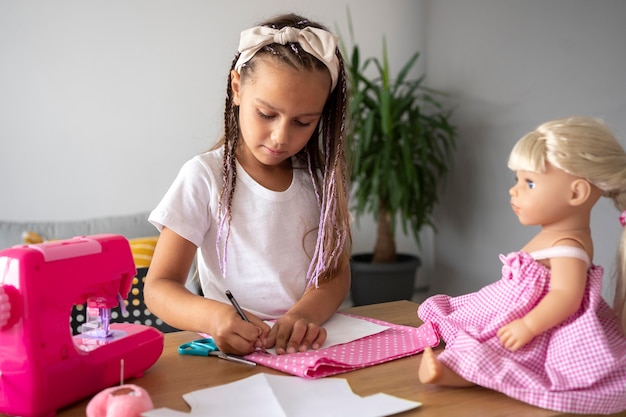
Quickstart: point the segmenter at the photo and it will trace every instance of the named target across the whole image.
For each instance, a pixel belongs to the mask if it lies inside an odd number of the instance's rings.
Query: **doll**
[[[601,196],[611,198],[622,215],[622,228],[626,217],[626,154],[604,122],[590,117],[573,117],[544,123],[518,141],[510,155],[508,165],[516,174],[516,183],[510,190],[511,207],[523,225],[539,225],[542,229],[519,251],[500,257],[503,263],[502,279],[475,292],[457,297],[436,295],[426,300],[418,309],[418,315],[425,322],[431,322],[447,345],[439,355],[429,349],[424,352],[419,370],[420,382],[451,386],[483,386],[536,406],[563,412],[580,413],[611,413],[626,410],[626,351],[624,295],[626,235],[623,231],[617,263],[617,286],[613,309],[601,298],[603,267],[593,264],[593,245],[590,227],[590,212]]]

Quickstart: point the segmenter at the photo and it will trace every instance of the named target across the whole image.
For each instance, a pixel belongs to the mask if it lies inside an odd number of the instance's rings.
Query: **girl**
[[[240,44],[229,73],[225,106],[224,135],[217,148],[193,158],[184,165],[162,201],[152,212],[149,219],[161,232],[145,284],[145,301],[151,311],[176,328],[210,334],[223,352],[246,355],[256,349],[275,347],[279,354],[319,348],[327,337],[322,325],[337,309],[345,298],[350,284],[349,264],[350,242],[348,207],[348,184],[345,154],[346,82],[343,59],[337,47],[337,37],[322,26],[292,14],[278,17],[241,33]],[[204,297],[193,294],[184,285],[196,253],[201,287]],[[250,322],[242,320],[224,294],[230,289]],[[271,329],[263,320],[278,319]]]
[[[617,272],[617,288],[613,311],[601,297],[603,268],[592,264],[594,250],[590,227],[591,209],[602,195],[611,198],[624,218],[626,206],[626,154],[605,124],[593,118],[575,117],[545,123],[521,139],[512,150],[508,165],[516,174],[516,184],[510,189],[511,207],[523,225],[540,225],[542,230],[519,251],[501,257],[503,276],[501,280],[474,293],[456,297],[437,295],[426,300],[417,311],[422,320],[432,322],[447,344],[439,356],[429,349],[423,355],[419,371],[420,382],[452,386],[482,385],[533,405],[563,412],[586,413],[611,413],[626,409],[626,338],[622,332],[625,323],[624,296],[626,232],[622,236]]]

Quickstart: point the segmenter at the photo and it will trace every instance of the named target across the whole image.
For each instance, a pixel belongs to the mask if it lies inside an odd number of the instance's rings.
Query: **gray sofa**
[[[50,221],[32,222],[0,221],[0,250],[14,246],[23,244],[23,233],[28,232],[35,232],[45,240],[67,239],[77,236],[84,236],[105,233],[110,233],[123,235],[128,239],[157,236],[159,231],[147,220],[150,212],[146,211],[129,215],[113,216],[71,221]],[[186,286],[192,291],[199,293],[199,287],[195,276],[196,270],[194,261]]]
[[[67,239],[72,237],[106,233],[120,234],[129,239],[133,238],[155,236],[159,234],[157,230],[147,219],[150,212],[142,212],[129,215],[105,217],[71,221],[50,221],[32,222],[0,221],[0,249],[6,248],[23,243],[23,233],[28,232],[35,232],[45,240]]]

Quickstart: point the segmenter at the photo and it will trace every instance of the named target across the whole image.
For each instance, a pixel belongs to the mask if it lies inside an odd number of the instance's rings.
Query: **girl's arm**
[[[551,270],[550,290],[542,300],[527,314],[523,318],[515,320],[499,329],[498,335],[503,346],[512,351],[516,351],[538,335],[551,328],[563,322],[580,308],[586,285],[587,277],[587,265],[584,261],[574,258],[559,257],[550,259]]]
[[[261,345],[259,337],[262,330],[269,331],[269,327],[255,318],[255,324],[243,321],[237,314],[231,305],[208,299],[193,293],[184,286],[197,250],[195,245],[169,229],[164,227],[160,234],[148,272],[144,288],[144,299],[151,312],[172,326],[179,329],[211,334],[221,351],[237,354],[248,354]]]
[[[317,349],[326,341],[326,331],[321,325],[334,314],[345,299],[350,287],[350,270],[347,260],[331,280],[320,280],[318,288],[310,287],[301,298],[285,315],[278,319],[267,336],[266,340],[267,346],[275,346],[278,354],[306,351],[310,348]]]

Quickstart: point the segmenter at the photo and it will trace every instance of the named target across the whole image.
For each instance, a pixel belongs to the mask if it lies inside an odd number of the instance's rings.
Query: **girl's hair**
[[[572,175],[584,178],[599,189],[604,197],[612,199],[616,208],[622,213],[626,210],[626,153],[609,128],[603,121],[590,117],[571,117],[544,123],[518,141],[509,157],[508,167],[513,170],[523,170],[541,173],[545,171],[546,162]],[[620,245],[617,256],[616,277],[616,289],[613,308],[621,319],[622,328],[626,333],[626,227],[622,232]]]
[[[317,242],[307,276],[308,284],[318,284],[318,279],[330,279],[338,269],[346,266],[349,259],[351,241],[348,206],[349,187],[345,147],[346,141],[347,84],[343,57],[337,47],[335,51],[339,64],[337,85],[331,92],[325,104],[319,124],[305,146],[295,157],[297,162],[293,167],[306,166],[312,181],[320,209],[320,217],[317,235]],[[234,104],[231,83],[231,72],[234,68],[240,54],[237,52],[232,62],[227,81],[224,121],[224,136],[216,146],[224,146],[223,169],[224,185],[220,195],[219,206],[219,227],[217,244],[223,246],[221,258],[222,265],[226,264],[226,255],[230,222],[232,217],[231,208],[237,179],[235,154],[239,143],[239,107]],[[270,57],[298,70],[315,70],[328,71],[326,65],[300,47],[299,43],[288,43],[284,45],[273,43],[259,50],[256,55],[241,67],[240,72],[242,82],[255,71],[256,58],[260,56]],[[298,29],[309,27],[327,30],[323,25],[294,14],[285,14],[258,24],[276,29],[291,27]],[[224,230],[226,234],[224,241],[220,243]]]

